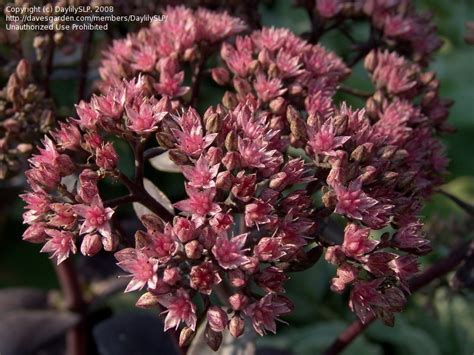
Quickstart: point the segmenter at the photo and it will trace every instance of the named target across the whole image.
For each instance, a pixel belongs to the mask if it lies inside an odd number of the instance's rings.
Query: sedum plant
[[[317,1],[310,10],[313,21],[320,20],[307,40],[284,28],[251,29],[236,17],[203,9],[193,10],[183,7],[166,8],[167,21],[153,24],[114,42],[105,52],[100,71],[99,93],[76,105],[77,118],[69,118],[44,138],[26,173],[29,189],[22,197],[27,205],[23,220],[28,226],[22,238],[38,244],[59,263],[78,252],[90,257],[102,250],[113,252],[119,266],[131,278],[124,292],[139,292],[138,307],[156,307],[164,316],[164,329],[180,329],[180,345],[189,344],[201,323],[209,346],[218,350],[225,330],[237,338],[250,326],[259,335],[277,331],[277,321],[293,310],[292,300],[285,296],[285,282],[291,274],[312,267],[323,254],[325,261],[336,266],[336,275],[328,286],[335,292],[350,291],[349,306],[363,323],[377,317],[392,326],[395,313],[403,310],[410,292],[409,280],[418,272],[417,258],[431,251],[430,241],[423,235],[419,209],[441,183],[448,163],[438,135],[451,129],[445,122],[451,102],[438,96],[439,80],[424,66],[440,43],[428,18],[415,13],[406,1]],[[373,86],[369,93],[343,85],[354,64],[314,42],[324,33],[352,18],[359,20],[371,19],[372,27],[369,45],[356,47]],[[145,175],[145,165],[157,156],[184,175],[186,198],[172,204]],[[142,225],[131,244],[121,232],[115,209],[132,202]],[[198,113],[201,81],[206,74],[226,90],[221,102]],[[119,140],[127,143],[134,155],[135,169],[132,177],[121,170],[116,145]],[[104,179],[127,188],[127,195],[106,199],[102,191]],[[364,100],[359,108],[340,99],[340,93],[352,94]],[[335,220],[343,222],[345,228],[338,233],[330,232]],[[208,56],[218,64],[209,69]]]

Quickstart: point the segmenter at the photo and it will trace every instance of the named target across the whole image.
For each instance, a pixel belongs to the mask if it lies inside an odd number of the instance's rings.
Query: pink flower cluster
[[[36,243],[46,243],[42,251],[53,253],[59,263],[76,251],[75,243],[78,239],[79,235],[83,236],[81,250],[84,255],[94,255],[103,248],[109,251],[113,250],[118,242],[111,228],[110,221],[114,210],[104,206],[99,194],[98,182],[107,176],[118,180],[121,174],[117,169],[119,157],[112,142],[108,140],[108,136],[113,135],[123,138],[135,144],[148,137],[157,129],[157,124],[171,108],[168,98],[159,100],[144,96],[144,86],[142,78],[128,82],[124,82],[110,90],[107,95],[94,96],[90,103],[82,102],[77,105],[78,119],[69,119],[43,140],[44,148],[39,148],[39,153],[30,159],[30,168],[26,173],[27,179],[32,191],[21,196],[27,204],[24,221],[31,226],[24,232],[24,239]]]
[[[131,79],[141,74],[149,86],[159,95],[165,95],[175,99],[182,99],[191,89],[184,84],[184,76],[183,65],[195,63],[209,55],[212,47],[216,47],[223,40],[245,29],[245,25],[240,19],[230,16],[226,13],[219,13],[200,8],[195,11],[180,5],[180,7],[168,7],[162,14],[167,17],[164,22],[154,21],[148,28],[144,28],[135,34],[130,34],[124,39],[115,41],[105,53],[99,70],[102,81],[100,85],[103,92],[107,92],[110,87],[117,85],[124,79]]]
[[[428,58],[442,45],[441,41],[436,33],[436,26],[432,23],[430,14],[418,14],[415,10],[411,0],[316,0],[316,12],[326,21],[332,20],[337,21],[344,19],[359,18],[364,15],[369,18],[374,29],[380,33],[380,39],[385,42],[390,48],[394,48],[403,53],[409,53],[414,60],[419,62],[426,63]]]
[[[322,122],[318,118],[313,126],[309,126],[308,150],[318,164],[328,164],[329,171],[326,180],[329,187],[323,197],[324,204],[336,213],[343,215],[352,222],[346,226],[343,244],[327,248],[326,260],[338,266],[337,277],[333,279],[332,289],[341,293],[349,283],[354,285],[351,294],[351,307],[363,321],[370,315],[377,315],[389,324],[393,323],[393,312],[399,312],[405,302],[404,292],[408,292],[407,281],[417,270],[416,256],[424,254],[431,250],[428,240],[421,233],[421,224],[417,218],[423,199],[430,195],[434,187],[440,184],[447,165],[443,152],[443,147],[436,137],[436,132],[447,128],[444,123],[450,103],[439,98],[437,93],[439,84],[432,73],[422,73],[418,66],[408,62],[395,54],[384,51],[373,51],[366,58],[365,63],[377,91],[367,102],[366,110],[353,111],[344,106],[335,111],[335,115]],[[379,239],[370,231],[382,229],[390,224],[394,232],[385,232]],[[373,277],[369,280],[359,279],[360,272],[369,273]],[[414,100],[421,96],[421,104],[417,105]]]
[[[22,195],[28,206],[23,219],[29,226],[23,239],[44,244],[42,251],[49,252],[60,262],[80,248],[83,254],[91,256],[103,249],[113,251],[119,242],[112,225],[117,200],[101,201],[98,182],[106,178],[124,184],[131,194],[120,201],[143,203],[152,213],[139,216],[146,229],[135,232],[135,246],[115,252],[118,265],[132,277],[125,292],[147,289],[136,304],[143,307],[162,305],[166,330],[181,328],[182,343],[194,334],[199,319],[207,320],[206,337],[214,349],[219,346],[225,328],[235,337],[242,335],[247,319],[259,335],[276,331],[276,320],[293,309],[291,301],[283,295],[289,271],[303,270],[315,263],[326,246],[325,259],[338,267],[330,288],[339,293],[351,286],[350,307],[362,321],[375,314],[391,325],[394,313],[403,309],[408,291],[407,280],[417,272],[417,257],[430,251],[429,241],[424,238],[418,215],[424,201],[441,182],[447,163],[437,133],[449,130],[445,122],[450,103],[438,96],[439,83],[434,74],[390,51],[374,50],[364,60],[375,90],[362,109],[353,109],[333,98],[350,71],[340,58],[318,45],[312,45],[284,29],[265,28],[221,45],[222,66],[212,69],[213,80],[229,89],[222,99],[223,104],[208,108],[202,116],[192,107],[181,107],[186,91],[181,63],[195,61],[219,42],[243,29],[245,25],[228,15],[180,7],[167,9],[168,22],[155,24],[111,45],[101,68],[103,93],[77,105],[77,119],[70,119],[45,138],[38,154],[32,157],[26,175],[32,191]],[[146,190],[143,180],[144,152],[153,136],[185,176],[186,199],[173,204],[181,213],[174,217]],[[135,176],[131,178],[120,172],[112,138],[127,141],[135,154]],[[328,241],[323,227],[333,214],[347,221],[342,242]]]
[[[148,293],[143,296],[143,303],[149,306],[152,299],[166,308],[165,329],[177,328],[181,322],[195,331],[197,315],[196,298],[201,298],[205,305],[211,303],[210,295],[220,288],[230,288],[230,294],[220,302],[231,308],[227,312],[218,305],[211,305],[207,311],[209,331],[221,333],[227,327],[235,337],[243,333],[246,317],[250,318],[256,332],[262,335],[268,331],[275,332],[277,317],[290,311],[292,307],[290,301],[282,295],[286,278],[283,266],[304,250],[315,233],[315,222],[310,219],[312,212],[310,196],[304,188],[294,190],[295,185],[310,181],[311,173],[300,159],[285,159],[283,152],[287,146],[281,139],[281,132],[273,127],[270,113],[259,109],[256,100],[249,99],[232,110],[226,110],[222,106],[208,109],[202,120],[207,127],[219,124],[218,132],[205,130],[196,111],[190,108],[181,115],[165,120],[164,125],[169,125],[175,140],[175,147],[172,151],[181,156],[181,169],[186,179],[187,198],[174,204],[183,213],[162,229],[153,224],[147,226],[146,232],[137,231],[135,248],[122,250],[117,253],[120,266],[133,276],[127,291],[148,287]],[[243,226],[240,234],[235,233],[236,225]]]
[[[277,117],[285,116],[287,105],[292,104],[303,109],[309,113],[328,114],[331,107],[332,97],[341,81],[351,72],[339,57],[318,45],[312,45],[296,36],[287,29],[265,28],[254,32],[250,36],[237,37],[234,45],[224,43],[221,50],[221,56],[226,66],[213,69],[213,77],[216,82],[222,85],[230,84],[236,94],[227,93],[225,99],[235,98],[233,101],[245,101],[248,94],[255,96],[259,101],[261,106],[267,108]],[[300,138],[298,132],[293,131],[291,136],[292,144],[296,145]],[[291,120],[290,124],[297,130],[297,124]]]

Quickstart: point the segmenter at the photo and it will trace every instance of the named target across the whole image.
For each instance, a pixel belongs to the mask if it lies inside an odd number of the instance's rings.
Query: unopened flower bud
[[[187,155],[182,152],[181,151],[176,149],[171,149],[173,150],[169,150],[169,156],[171,160],[172,161],[177,165],[183,165],[187,163],[188,163],[188,159]]]
[[[212,306],[208,309],[207,316],[208,324],[211,329],[216,332],[222,332],[227,326],[227,324],[229,320],[227,314],[221,307],[216,306]]]
[[[186,49],[183,55],[183,60],[187,62],[195,61],[198,55],[196,47],[192,46],[194,47],[188,48]]]
[[[398,149],[392,158],[393,161],[395,162],[399,162],[405,160],[409,155],[408,151],[404,149]]]
[[[103,247],[105,251],[114,251],[117,247],[119,240],[116,234],[111,234],[111,235],[107,237],[103,237],[102,240]]]
[[[185,327],[181,330],[179,338],[179,345],[181,348],[189,345],[194,337],[195,333],[192,329],[188,327]]]
[[[275,99],[272,100],[269,105],[271,112],[275,114],[283,114],[283,113],[285,109],[286,100],[284,99],[280,96]]]
[[[181,274],[178,267],[172,267],[164,270],[163,275],[163,281],[168,284],[172,286],[176,284],[181,278]]]
[[[140,297],[136,303],[136,306],[140,308],[150,308],[158,305],[159,303],[159,296],[151,292],[147,292],[141,296]]]
[[[158,143],[161,147],[169,149],[173,149],[175,146],[175,141],[173,135],[169,133],[165,132],[158,132],[156,135],[156,139]]]
[[[372,72],[374,71],[377,65],[378,59],[377,61],[377,56],[376,51],[373,50],[365,57],[364,62],[364,66],[367,71]]]
[[[232,175],[228,170],[221,172],[217,175],[216,182],[216,187],[224,191],[230,191],[233,185],[233,182]]]
[[[187,243],[186,242],[185,249],[185,253],[187,258],[192,259],[199,259],[202,255],[203,250],[203,246],[196,240],[194,240]]]
[[[250,74],[254,74],[258,71],[261,66],[258,60],[252,60],[249,65],[249,72]]]
[[[389,171],[388,172],[384,172],[382,176],[382,182],[386,185],[390,185],[395,183],[396,182],[399,175],[397,172]]]
[[[93,256],[99,252],[102,248],[102,244],[101,237],[96,233],[92,234],[89,234],[85,235],[81,244],[81,253],[86,256]]]
[[[238,101],[235,95],[228,91],[227,90],[222,99],[223,106],[231,110],[233,109],[237,106],[238,102]]]
[[[210,166],[212,166],[221,163],[223,157],[223,153],[221,148],[219,147],[210,147],[208,150],[206,157],[208,161]]]
[[[213,350],[216,351],[218,350],[222,342],[223,336],[222,337],[222,332],[216,332],[211,329],[210,326],[207,326],[205,332],[205,337],[207,345]]]
[[[229,304],[231,305],[232,309],[238,311],[238,310],[242,310],[247,306],[249,301],[248,297],[240,293],[236,293],[229,297]]]
[[[365,107],[367,115],[373,120],[376,120],[378,117],[378,106],[376,102],[373,97],[369,97],[366,103]]]
[[[229,273],[229,280],[232,286],[236,287],[236,288],[244,286],[246,283],[246,277],[245,273],[242,270],[238,269],[234,269],[236,270],[231,270]]]
[[[261,50],[258,55],[258,60],[261,64],[266,66],[268,64],[272,62],[272,60],[269,51],[265,48]]]
[[[45,232],[46,223],[35,223],[27,228],[25,232],[23,234],[23,240],[33,243],[43,243],[46,241],[47,235]]]
[[[234,316],[233,316],[229,324],[229,330],[232,336],[237,338],[241,336],[244,332],[245,328],[245,322],[240,316],[236,315]]]
[[[250,91],[251,93],[252,88],[249,82],[245,79],[239,77],[235,77],[233,80],[233,86],[238,93],[243,96],[247,95]]]
[[[236,151],[238,147],[237,142],[237,133],[233,130],[231,130],[227,135],[225,141],[225,147],[229,152],[234,151]]]
[[[365,145],[359,145],[351,154],[351,159],[357,162],[364,162],[367,158],[367,149]]]
[[[211,133],[215,133],[219,132],[222,126],[222,121],[219,115],[215,113],[206,118],[205,120],[205,124],[206,132]]]
[[[30,144],[26,143],[20,143],[16,148],[19,153],[22,154],[26,154],[30,153],[33,148],[34,147]]]
[[[428,85],[429,83],[435,79],[436,75],[436,73],[432,71],[427,71],[429,72],[422,73],[419,78],[420,82],[424,85]]]
[[[30,74],[30,67],[28,62],[24,59],[22,59],[18,64],[15,71],[16,75],[20,82],[27,82],[28,79]]]
[[[219,68],[213,68],[211,71],[211,75],[213,79],[217,84],[222,85],[226,85],[230,80],[230,74],[228,70],[222,67],[217,67]]]
[[[333,209],[334,209],[337,203],[337,199],[336,195],[333,191],[329,191],[322,195],[322,201],[325,207],[332,210]]]
[[[307,140],[307,133],[306,126],[303,120],[302,119],[300,114],[293,106],[289,105],[287,109],[287,114],[286,112],[288,122],[290,123],[290,130],[293,136],[296,140],[302,140],[303,142]]]
[[[288,93],[293,96],[297,96],[302,94],[303,92],[303,88],[301,85],[297,84],[291,84],[288,89]]]
[[[383,159],[388,160],[392,159],[397,149],[397,147],[392,145],[387,145],[379,150],[380,157]]]
[[[259,265],[259,261],[258,258],[254,257],[249,257],[249,261],[243,265],[242,264],[241,269],[245,271],[247,274],[251,274],[255,273],[258,269]]]

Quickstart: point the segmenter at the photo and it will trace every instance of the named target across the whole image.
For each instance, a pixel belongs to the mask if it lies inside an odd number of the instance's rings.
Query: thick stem
[[[144,167],[144,154],[145,142],[138,142],[134,148],[135,168],[135,178],[134,176],[135,184],[138,185],[139,187],[143,187]]]
[[[129,189],[130,195],[134,196],[135,201],[142,203],[146,207],[156,214],[165,221],[169,222],[173,219],[173,215],[146,191],[144,187],[139,185],[132,181],[124,174],[120,173],[119,176],[120,181]]]
[[[137,196],[130,194],[129,195],[121,196],[104,202],[104,206],[112,208],[125,204],[126,204],[138,201],[137,200]]]
[[[439,278],[453,270],[459,265],[474,246],[472,241],[465,241],[451,251],[449,255],[434,264],[422,273],[409,280],[409,288],[412,293],[427,285],[434,280]],[[371,316],[364,324],[359,320],[355,321],[346,328],[323,354],[326,355],[335,355],[340,353],[355,339],[377,318],[375,316]]]
[[[79,323],[68,331],[67,335],[66,350],[67,355],[87,355],[87,330],[84,317],[86,310],[86,304],[82,296],[82,291],[72,259],[68,258],[60,264],[56,266],[56,271],[61,289],[63,293],[66,308],[70,311],[78,314],[81,318]]]

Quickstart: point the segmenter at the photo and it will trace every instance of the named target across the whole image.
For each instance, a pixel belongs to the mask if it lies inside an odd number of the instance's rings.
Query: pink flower
[[[163,96],[175,97],[179,97],[184,95],[188,92],[190,88],[188,87],[181,86],[183,82],[184,78],[184,71],[178,71],[179,65],[175,59],[168,57],[160,60],[160,78],[159,82],[154,85],[155,89]]]
[[[418,266],[417,257],[412,255],[404,255],[396,258],[389,262],[389,266],[396,274],[400,279],[404,279],[406,280],[415,275],[419,270]]]
[[[133,59],[132,68],[138,71],[145,72],[151,72],[154,68],[158,57],[155,48],[144,46],[140,46],[140,48],[132,53]]]
[[[190,284],[193,289],[195,289],[204,294],[211,294],[213,286],[220,283],[222,280],[217,270],[214,266],[210,260],[199,265],[193,266],[190,273]]]
[[[335,149],[342,147],[344,143],[348,141],[352,137],[348,136],[336,136],[334,124],[332,119],[327,119],[323,124],[319,130],[314,129],[310,127],[309,134],[309,139],[308,144],[312,149],[315,154],[320,154],[332,156],[335,155]]]
[[[245,223],[247,227],[251,227],[254,225],[258,226],[260,224],[265,224],[271,222],[270,215],[273,211],[273,207],[269,204],[263,201],[257,199],[254,203],[247,204],[245,207]]]
[[[229,239],[225,236],[219,236],[216,240],[214,247],[212,248],[212,252],[221,267],[225,269],[234,269],[248,262],[248,258],[242,254],[247,250],[242,250],[246,240],[248,234],[242,234]]]
[[[112,144],[112,143],[108,142],[97,148],[95,152],[96,158],[96,164],[100,167],[106,170],[112,170],[116,168],[118,161],[119,157]]]
[[[365,323],[369,320],[371,316],[375,316],[375,310],[380,307],[381,308],[387,305],[381,294],[376,290],[382,283],[383,279],[376,279],[372,281],[366,282],[359,281],[355,283],[350,295],[350,300],[349,305],[353,312],[355,312],[359,319],[364,323]]]
[[[369,208],[375,206],[378,202],[378,201],[370,197],[361,190],[361,182],[357,180],[351,181],[347,188],[337,184],[333,187],[337,198],[337,204],[335,210],[336,213],[345,215],[355,219],[362,219],[364,213],[366,213]]]
[[[75,243],[74,235],[71,232],[55,230],[56,229],[45,229],[45,233],[51,237],[44,245],[40,252],[52,253],[51,258],[56,258],[57,263],[58,265],[66,259],[68,258],[71,251],[74,255],[77,250]]]
[[[196,307],[193,303],[187,292],[182,289],[178,289],[175,295],[164,296],[159,299],[160,304],[167,308],[163,313],[167,313],[165,320],[165,326],[164,330],[166,331],[169,329],[173,328],[177,329],[182,321],[190,328],[194,331],[196,327],[197,318],[196,315]]]
[[[276,78],[271,79],[267,78],[264,74],[260,73],[256,75],[256,79],[254,82],[254,87],[258,97],[263,101],[267,102],[275,98],[284,94],[287,90],[286,88],[282,88],[282,82],[280,79]]]
[[[338,267],[337,272],[337,276],[331,280],[331,290],[338,293],[342,293],[345,289],[346,285],[352,283],[356,278],[359,272],[359,270],[355,267],[350,264],[346,263]]]
[[[167,114],[166,112],[157,112],[156,108],[158,104],[151,102],[147,99],[143,99],[142,101],[137,101],[132,105],[126,105],[126,112],[128,119],[127,123],[129,128],[135,132],[141,134],[148,133],[158,128],[157,123],[161,121]]]
[[[123,113],[124,106],[126,101],[126,91],[121,88],[123,87],[112,87],[107,93],[106,95],[97,96],[93,96],[91,100],[92,107],[106,118],[116,121],[120,119]]]
[[[76,216],[70,204],[60,203],[54,203],[50,205],[51,210],[55,213],[53,214],[49,221],[49,225],[53,227],[61,227],[65,229],[70,229],[74,227],[76,223]]]
[[[163,233],[157,232],[153,233],[153,235],[150,235],[150,241],[147,247],[147,251],[151,256],[159,258],[160,263],[166,263],[172,255],[174,255],[178,248],[178,243],[174,236],[173,236],[171,232],[171,228],[168,224]]]
[[[346,255],[352,257],[356,257],[361,256],[370,252],[377,246],[378,242],[373,240],[369,237],[370,229],[361,227],[355,224],[350,224],[345,228],[344,235],[344,241],[342,245],[342,249]]]
[[[209,214],[214,214],[220,211],[220,206],[213,201],[216,193],[215,189],[211,189],[200,191],[186,184],[186,191],[189,197],[188,199],[175,203],[174,206],[184,212],[191,214],[193,221],[197,215],[199,221],[204,217]]]
[[[254,277],[258,285],[263,289],[268,292],[274,292],[279,293],[284,292],[283,284],[288,278],[282,270],[273,266],[271,266],[266,268],[260,272]]]
[[[96,195],[91,202],[90,205],[82,204],[75,205],[71,208],[79,215],[84,218],[83,222],[80,229],[80,233],[83,234],[90,233],[96,231],[104,237],[109,238],[111,237],[111,228],[109,222],[114,212],[112,208],[104,208],[102,201],[98,195]]]
[[[253,327],[258,334],[262,336],[265,335],[267,330],[273,333],[276,333],[276,324],[275,320],[279,320],[278,317],[285,314],[289,313],[291,309],[286,301],[285,303],[282,298],[273,294],[268,293],[258,301],[249,305],[245,309],[245,313],[251,318]]]
[[[189,181],[188,185],[197,188],[201,188],[205,189],[214,187],[216,182],[212,179],[216,178],[219,168],[219,164],[211,166],[206,158],[202,155],[197,161],[193,167],[185,165],[181,167],[181,170],[186,179]]]
[[[261,238],[257,245],[254,248],[254,254],[259,260],[264,261],[276,261],[280,258],[286,254],[282,249],[282,244],[280,239],[276,237],[265,237]]]
[[[127,248],[115,253],[115,256],[118,261],[117,265],[121,267],[125,271],[131,274],[132,279],[127,286],[125,292],[140,290],[147,285],[151,290],[157,286],[158,278],[157,272],[158,268],[158,262],[155,258],[150,258],[144,251],[132,248]]]
[[[194,111],[190,109],[181,119],[181,124],[182,130],[173,129],[172,131],[178,142],[177,146],[186,154],[192,157],[196,157],[200,155],[203,151],[206,148],[212,143],[217,135],[216,133],[203,136],[203,132],[201,124],[199,123],[199,119],[198,114]],[[191,124],[188,123],[188,116],[196,116],[197,122],[195,121]]]
[[[429,239],[424,238],[421,232],[422,225],[419,223],[411,223],[401,227],[395,234],[392,240],[392,243],[395,248],[420,255],[423,255],[431,251],[431,247]]]
[[[55,139],[57,143],[58,147],[65,149],[76,150],[80,147],[81,137],[81,133],[78,128],[76,124],[71,121],[65,122],[59,122],[59,128],[51,133]]]
[[[173,227],[173,231],[174,233],[182,243],[186,243],[193,239],[195,237],[194,232],[196,231],[196,227],[193,221],[190,220],[186,218],[179,217],[175,217]]]
[[[98,111],[94,109],[92,105],[82,101],[76,106],[76,110],[79,117],[77,121],[80,127],[88,129],[93,128],[99,123],[100,115]]]

